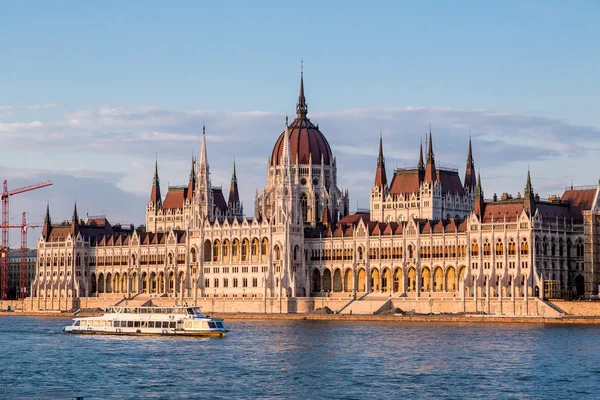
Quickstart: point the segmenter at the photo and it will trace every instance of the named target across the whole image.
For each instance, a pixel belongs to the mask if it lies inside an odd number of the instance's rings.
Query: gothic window
[[[411,245],[408,246],[408,251],[409,259],[412,259],[413,257],[413,246]]]
[[[263,238],[262,242],[261,243],[261,255],[263,256],[267,256],[268,240],[267,238]]]
[[[495,256],[502,256],[503,254],[503,244],[501,239],[498,239],[496,246]]]
[[[232,252],[232,256],[235,257],[239,257],[239,241],[238,239],[234,239],[233,243]]]
[[[277,244],[274,249],[275,251],[275,260],[278,261],[281,259],[281,253],[280,248]]]
[[[478,256],[478,250],[479,250],[477,241],[475,240],[473,240],[471,247],[471,256]]]
[[[207,239],[205,242],[204,247],[204,261],[206,262],[211,262],[212,248],[210,240]]]
[[[303,222],[305,222],[305,224],[308,220],[308,204],[307,197],[305,193],[302,193],[302,194],[300,198],[302,214]]]
[[[556,254],[556,247],[554,238],[552,238],[551,241],[551,256],[555,256]]]
[[[249,240],[247,239],[243,239],[242,244],[242,261],[248,261],[249,245]]]
[[[521,245],[521,255],[527,255],[529,250],[528,245],[527,239],[525,238],[523,238]]]
[[[509,242],[508,249],[508,255],[515,255],[516,253],[516,245],[514,241],[515,240],[511,238]]]
[[[486,239],[484,243],[484,256],[490,256],[491,254],[491,246],[488,240]]]
[[[197,262],[197,258],[196,249],[194,248],[192,248],[190,252],[191,257],[191,261],[192,263],[196,263]]]

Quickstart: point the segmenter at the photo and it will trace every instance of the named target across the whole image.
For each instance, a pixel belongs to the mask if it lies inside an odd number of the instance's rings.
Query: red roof
[[[517,200],[519,201],[485,203],[483,219],[482,222],[487,223],[491,223],[492,221],[499,222],[508,221],[506,222],[516,221],[524,208],[524,204],[522,200]]]
[[[290,152],[294,164],[308,164],[311,157],[313,165],[321,165],[321,155],[325,165],[330,165],[333,159],[331,149],[327,140],[317,127],[308,118],[300,117],[294,120],[288,127],[288,132],[290,148]],[[271,165],[279,165],[283,152],[285,130],[279,137],[274,146],[271,157]]]
[[[163,203],[163,210],[173,209],[183,209],[184,201],[186,196],[187,188],[181,187],[169,187],[167,194]]]
[[[584,189],[580,190],[575,189],[571,190],[568,190],[564,192],[561,198],[561,202],[568,202],[571,207],[571,214],[574,220],[582,221],[582,211],[591,209],[593,205],[594,198],[596,193],[596,189]]]

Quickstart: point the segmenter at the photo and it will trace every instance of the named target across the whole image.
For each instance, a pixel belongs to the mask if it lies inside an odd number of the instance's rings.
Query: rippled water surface
[[[228,321],[231,332],[225,339],[214,339],[67,335],[60,330],[71,320],[25,317],[1,317],[0,322],[0,390],[28,390],[43,386],[75,387],[75,393],[87,399],[124,398],[328,398],[364,399],[370,398],[600,398],[600,326],[565,326],[478,324],[449,324],[283,321]]]

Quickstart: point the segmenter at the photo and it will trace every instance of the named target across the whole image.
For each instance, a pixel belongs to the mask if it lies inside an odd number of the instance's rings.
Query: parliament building
[[[431,128],[425,148],[415,155],[416,167],[387,170],[384,144],[380,136],[378,158],[373,160],[374,178],[370,193],[370,210],[349,213],[349,192],[339,187],[336,159],[324,134],[309,118],[302,76],[295,118],[277,138],[267,163],[266,186],[255,195],[252,217],[246,216],[239,194],[234,163],[229,194],[212,185],[205,128],[202,133],[199,160],[192,160],[187,186],[169,188],[162,197],[157,163],[146,208],[145,225],[140,227],[112,225],[105,216],[80,219],[75,205],[70,223],[53,224],[49,207],[39,241],[35,278],[31,285],[32,305],[39,310],[68,309],[99,299],[143,305],[150,299],[199,303],[216,300],[228,304],[259,303],[263,312],[284,300],[312,301],[317,308],[321,297],[356,301],[371,298],[438,299],[515,299],[588,297],[598,292],[599,275],[596,255],[600,254],[599,186],[569,188],[562,195],[543,199],[536,194],[529,171],[523,173],[523,194],[484,197],[484,182],[476,175],[471,140],[465,142],[466,162],[463,180],[458,170],[437,167]]]

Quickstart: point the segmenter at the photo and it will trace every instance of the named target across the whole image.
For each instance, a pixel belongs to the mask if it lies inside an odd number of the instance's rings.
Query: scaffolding
[[[598,286],[600,283],[600,212],[591,210],[583,211],[584,225],[584,294],[586,298],[590,298],[590,296],[598,294]]]
[[[549,299],[560,299],[565,297],[565,294],[561,290],[560,281],[556,280],[544,280],[544,298]]]

